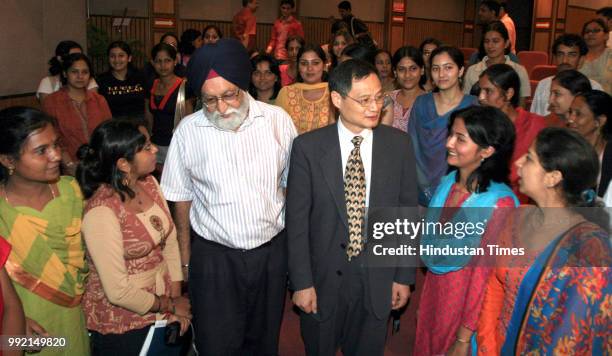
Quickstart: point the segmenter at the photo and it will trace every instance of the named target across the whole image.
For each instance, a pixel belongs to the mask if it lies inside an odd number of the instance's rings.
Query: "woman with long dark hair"
[[[441,179],[447,172],[446,152],[445,143],[447,135],[449,118],[454,111],[465,108],[477,102],[477,98],[470,95],[465,95],[461,89],[461,81],[464,71],[464,58],[462,53],[458,48],[442,46],[434,50],[430,58],[432,79],[439,91],[424,94],[417,97],[412,107],[410,117],[408,121],[408,133],[410,134],[415,151],[416,166],[419,191],[419,205],[427,207],[434,192]]]
[[[605,47],[609,37],[609,31],[608,24],[601,19],[593,19],[588,21],[583,25],[582,34],[587,45],[588,49],[585,60],[580,69],[583,74],[602,85],[604,91],[612,96],[612,70],[611,66],[612,58],[612,49]]]
[[[480,231],[466,232],[466,236],[459,238],[443,233],[425,233],[421,239],[421,250],[428,246],[458,248],[485,248],[508,212],[508,208],[518,206],[518,200],[508,185],[509,163],[512,154],[515,137],[514,127],[506,115],[496,108],[473,106],[454,112],[451,116],[446,144],[448,165],[452,167],[451,173],[443,177],[429,205],[426,217],[427,223],[484,224]],[[421,254],[421,258],[428,269],[420,298],[414,355],[469,355],[471,339],[477,329],[485,288],[491,269],[482,265],[480,256],[462,255],[454,253],[449,253],[443,256]]]
[[[87,257],[91,269],[87,282],[83,303],[88,328],[92,334],[93,355],[125,354],[134,355],[139,353],[150,327],[161,313],[169,322],[178,321],[184,334],[190,322],[191,316],[189,300],[181,295],[182,276],[176,230],[170,212],[157,182],[151,174],[156,168],[157,147],[152,143],[145,127],[128,121],[112,120],[103,123],[93,131],[90,143],[79,150],[80,160],[76,175],[87,201],[82,224],[83,236],[88,248]]]
[[[497,256],[496,268],[487,285],[478,331],[479,353],[483,355],[496,354],[509,355],[522,354],[580,354],[605,355],[611,321],[609,303],[612,297],[612,274],[610,270],[612,252],[609,240],[607,214],[597,207],[596,195],[593,188],[596,184],[599,164],[596,152],[588,142],[578,134],[562,128],[546,128],[540,132],[528,151],[518,162],[521,192],[535,202],[536,207],[521,209],[506,220],[506,227],[499,235],[502,246],[524,247],[524,256]]]

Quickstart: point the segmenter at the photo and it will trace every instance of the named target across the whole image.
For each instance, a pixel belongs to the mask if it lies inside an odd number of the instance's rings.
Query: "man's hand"
[[[392,295],[391,306],[393,310],[397,310],[406,305],[407,301],[411,294],[409,286],[393,282],[392,289]]]
[[[295,305],[304,312],[309,314],[310,313],[317,314],[317,298],[316,293],[314,287],[309,288],[297,291],[293,295],[292,300]]]

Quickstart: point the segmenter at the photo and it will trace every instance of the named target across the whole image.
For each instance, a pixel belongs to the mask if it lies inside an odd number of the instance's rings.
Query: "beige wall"
[[[407,0],[406,15],[409,17],[447,21],[464,22],[464,17],[465,1],[449,0],[426,0],[426,6],[424,6],[425,1],[421,0]]]
[[[51,1],[29,0],[1,0],[0,5],[0,21],[3,25],[3,29],[0,33],[0,42],[2,46],[0,53],[0,65],[3,75],[3,79],[0,83],[0,96],[12,95],[35,92],[42,77],[46,75],[48,67],[46,63],[54,53],[55,47],[60,40],[69,39],[79,42],[84,47],[86,43],[86,5],[84,0],[55,0]]]

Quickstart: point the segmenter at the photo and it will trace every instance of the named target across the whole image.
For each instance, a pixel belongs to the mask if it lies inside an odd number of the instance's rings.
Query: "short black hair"
[[[435,38],[431,37],[426,37],[421,43],[419,46],[419,49],[422,53],[426,44],[435,44],[437,48],[443,46],[443,42]]]
[[[286,5],[290,5],[293,9],[295,7],[295,3],[294,0],[281,0],[280,3],[279,7],[286,4]]]
[[[583,38],[579,35],[575,34],[564,34],[556,39],[553,44],[552,50],[554,55],[556,55],[558,50],[559,45],[563,45],[569,47],[578,47],[579,49],[580,56],[583,56],[587,54],[588,50],[586,43]]]
[[[596,11],[597,16],[598,15],[601,15],[605,17],[609,20],[612,19],[612,7],[603,7]]]
[[[464,109],[459,110],[452,113],[449,123],[449,132],[455,120],[459,118],[463,120],[471,140],[481,148],[493,147],[495,151],[492,155],[483,161],[477,169],[473,171],[467,179],[467,187],[468,191],[472,192],[472,187],[475,182],[476,186],[475,193],[486,192],[492,182],[503,183],[509,184],[510,162],[513,153],[516,133],[514,125],[505,113],[495,107],[473,105]],[[460,178],[458,173],[456,178],[458,182]]]
[[[480,3],[480,6],[484,6],[488,8],[489,10],[494,12],[496,17],[499,16],[501,6],[500,5],[497,1],[491,0],[485,0]]]
[[[349,1],[345,0],[346,1],[341,1],[338,5],[338,9],[342,9],[346,10],[351,11],[352,9],[351,3]]]
[[[372,74],[378,76],[376,69],[372,64],[362,60],[356,59],[351,59],[341,63],[331,72],[329,82],[329,88],[330,92],[334,91],[338,93],[343,97],[346,97],[351,90],[353,81],[362,79]]]
[[[343,56],[347,56],[353,59],[359,59],[367,62],[371,64],[374,64],[376,49],[359,43],[353,43],[346,46],[343,50],[341,54]]]

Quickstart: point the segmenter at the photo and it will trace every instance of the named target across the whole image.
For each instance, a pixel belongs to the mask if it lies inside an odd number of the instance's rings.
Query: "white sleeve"
[[[189,171],[185,165],[186,150],[185,145],[185,138],[182,133],[184,129],[189,129],[182,125],[175,131],[170,144],[165,162],[160,185],[163,193],[167,200],[172,201],[193,201],[193,189]]]
[[[549,114],[548,109],[547,111],[548,105],[548,100],[550,93],[546,93],[546,89],[543,81],[540,81],[537,86],[534,94],[533,99],[530,110],[530,112],[535,113],[542,116],[545,116]]]
[[[50,94],[54,92],[54,91],[51,84],[50,78],[47,76],[40,81],[36,94],[37,98],[40,98],[40,94]]]
[[[92,76],[89,82],[89,83],[89,84],[87,88],[88,90],[95,89],[99,87],[96,81]]]
[[[603,198],[603,200],[606,208],[607,207],[612,207],[612,182],[611,180],[606,190],[606,192]]]

